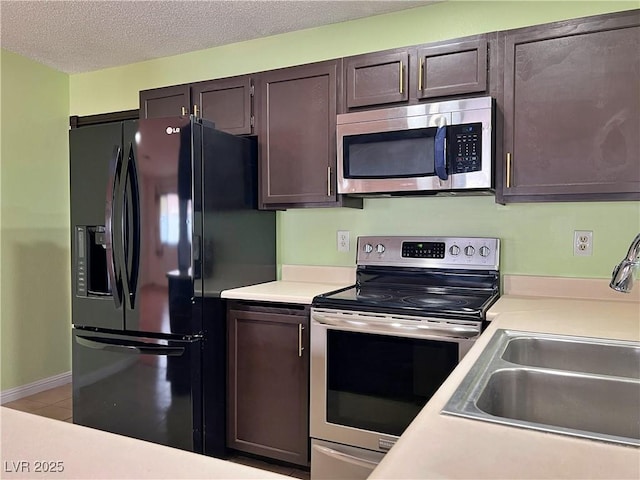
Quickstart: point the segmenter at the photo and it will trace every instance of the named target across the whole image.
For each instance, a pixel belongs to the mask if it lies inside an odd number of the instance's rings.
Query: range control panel
[[[499,270],[499,258],[500,242],[499,238],[483,237],[420,237],[380,236],[366,236],[358,238],[357,265],[404,266],[435,268],[448,268],[494,270]]]
[[[407,258],[424,258],[445,259],[446,245],[444,242],[416,242],[408,241],[402,243],[402,257]]]

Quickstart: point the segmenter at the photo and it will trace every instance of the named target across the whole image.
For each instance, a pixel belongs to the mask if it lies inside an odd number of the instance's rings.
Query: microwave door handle
[[[437,130],[434,143],[434,160],[435,172],[440,179],[444,181],[448,179],[446,164],[446,126],[439,126]]]

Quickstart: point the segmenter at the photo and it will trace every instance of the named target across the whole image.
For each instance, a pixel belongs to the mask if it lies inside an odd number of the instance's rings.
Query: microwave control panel
[[[451,169],[450,174],[473,172],[482,170],[481,152],[482,152],[482,123],[474,123],[472,124],[456,125],[449,127],[449,140],[451,154],[450,161]]]

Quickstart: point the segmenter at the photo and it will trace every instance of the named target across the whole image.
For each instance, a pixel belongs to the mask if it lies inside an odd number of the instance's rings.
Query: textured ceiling
[[[414,1],[395,0],[391,1],[255,0],[251,1],[231,0],[173,1],[165,0],[145,1],[75,0],[71,1],[33,0],[0,0],[0,44],[2,48],[68,73],[78,73],[162,57],[298,30],[407,9],[432,3],[432,0]]]

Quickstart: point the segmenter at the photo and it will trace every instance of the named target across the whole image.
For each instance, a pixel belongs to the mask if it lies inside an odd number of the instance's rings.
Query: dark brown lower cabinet
[[[309,432],[308,428],[309,384],[309,310],[307,306],[279,304],[274,305],[245,302],[231,302],[228,307],[228,373],[227,446],[232,449],[305,466],[309,465]]]

